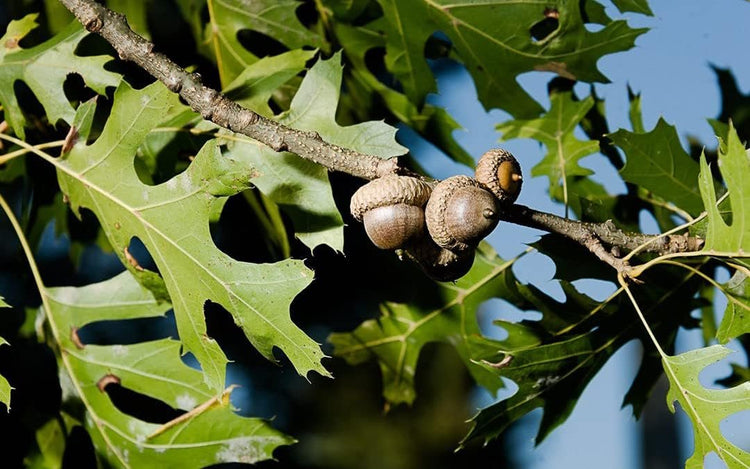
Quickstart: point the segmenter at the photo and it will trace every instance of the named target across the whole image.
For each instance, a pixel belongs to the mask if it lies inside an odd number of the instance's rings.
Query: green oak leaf
[[[686,462],[686,469],[703,469],[705,455],[715,453],[730,469],[750,467],[750,453],[742,450],[725,438],[721,431],[720,422],[736,412],[744,411],[750,408],[750,381],[728,389],[707,389],[700,383],[699,374],[705,367],[721,360],[734,351],[719,345],[704,348],[691,351],[675,356],[663,356],[663,366],[671,386],[667,395],[667,405],[671,411],[675,412],[674,401],[679,402],[681,407],[692,421],[695,450]]]
[[[581,101],[574,100],[572,92],[553,92],[550,97],[551,109],[540,118],[528,120],[513,120],[497,125],[496,129],[502,133],[502,140],[509,140],[515,138],[531,138],[543,143],[547,148],[547,152],[542,160],[532,170],[532,176],[548,176],[550,183],[550,193],[562,191],[562,200],[567,207],[569,203],[568,179],[578,176],[586,176],[592,174],[591,170],[581,167],[578,162],[581,158],[599,151],[599,142],[594,140],[580,141],[573,132],[596,102],[591,96]]]
[[[341,39],[347,58],[352,65],[350,72],[351,79],[346,85],[352,91],[346,95],[351,102],[346,103],[354,115],[351,120],[360,121],[367,118],[361,111],[379,106],[382,101],[397,120],[404,123],[451,158],[460,163],[473,168],[475,161],[455,139],[453,133],[462,128],[445,109],[427,103],[419,109],[406,95],[383,84],[369,69],[366,62],[366,54],[371,49],[385,46],[385,40],[378,27],[383,21],[376,21],[365,27],[354,27],[338,23],[336,27],[336,33]]]
[[[7,412],[10,412],[11,396],[11,392],[12,388],[6,378],[0,375],[0,402],[5,404]],[[0,337],[0,346],[9,344],[4,338]],[[3,302],[0,296],[0,307],[7,307],[8,305]]]
[[[332,334],[328,339],[334,346],[334,355],[344,358],[351,364],[358,364],[376,358],[383,374],[383,394],[388,401],[394,403],[412,403],[415,398],[414,379],[418,358],[423,347],[430,342],[444,342],[452,344],[476,381],[493,392],[504,386],[497,374],[478,364],[479,360],[495,358],[502,347],[500,342],[483,337],[476,319],[476,310],[485,301],[504,292],[508,296],[518,296],[515,292],[517,282],[510,269],[514,262],[501,259],[486,244],[482,244],[477,254],[472,270],[454,284],[439,284],[438,304],[421,307],[413,302],[406,304],[385,303],[381,309],[382,317],[366,321],[351,332]],[[512,339],[526,346],[532,346],[537,343],[533,336],[529,342],[520,334]]]
[[[750,332],[750,283],[746,274],[737,270],[730,280],[721,289],[727,298],[727,305],[723,315],[722,320],[716,334],[716,338],[721,344],[725,344],[730,340],[746,333]]]
[[[296,76],[306,68],[306,63],[314,57],[317,52],[298,49],[275,56],[263,58],[246,68],[225,88],[224,92],[227,97],[249,109],[266,117],[273,117],[273,112],[268,103],[274,91],[292,78]]]
[[[666,201],[670,202],[694,216],[698,215],[703,209],[698,183],[699,165],[682,147],[675,127],[666,123],[663,119],[659,119],[654,129],[649,132],[634,133],[621,129],[609,135],[610,139],[626,153],[627,161],[620,173],[624,180],[639,186]]]
[[[80,141],[62,158],[54,161],[62,191],[68,195],[71,207],[77,214],[82,206],[94,212],[114,250],[128,269],[160,298],[171,297],[183,351],[193,353],[203,369],[206,382],[216,391],[223,389],[226,358],[216,341],[207,335],[203,310],[205,301],[213,301],[227,309],[255,347],[267,358],[273,359],[273,348],[277,347],[287,355],[299,373],[305,375],[311,370],[328,375],[319,360],[324,356],[318,345],[293,324],[289,316],[289,306],[294,297],[312,281],[311,273],[299,260],[286,260],[271,264],[255,264],[236,261],[217,249],[211,238],[209,223],[214,208],[228,197],[248,188],[256,171],[245,162],[222,153],[216,140],[207,141],[187,170],[161,184],[153,186],[144,185],[136,175],[133,163],[135,152],[152,129],[185,109],[177,96],[157,82],[141,90],[134,90],[124,83],[116,90],[111,114],[99,138],[91,146]],[[127,250],[133,237],[140,238],[160,270],[161,276],[142,268]]]
[[[533,308],[543,313],[542,321],[523,321],[519,323],[496,321],[497,325],[507,329],[510,339],[519,336],[536,338],[536,344],[528,347],[509,347],[502,341],[500,349],[507,352],[506,365],[496,370],[499,375],[513,380],[519,388],[515,394],[480,411],[472,420],[472,428],[461,444],[476,440],[486,442],[498,436],[512,423],[533,410],[540,407],[545,411],[535,440],[538,444],[567,419],[586,386],[612,355],[623,345],[635,338],[648,340],[639,324],[629,314],[629,304],[624,295],[614,295],[609,302],[597,302],[578,292],[568,282],[560,282],[566,294],[566,303],[560,304],[540,293],[533,295]],[[701,283],[692,273],[665,269],[657,273],[652,273],[647,280],[651,288],[639,295],[639,300],[657,338],[665,344],[671,344],[676,330],[695,307],[694,293]],[[637,413],[660,375],[649,372],[660,363],[658,357],[644,356],[638,376],[628,392],[626,404],[632,404]],[[488,370],[496,368],[496,362],[504,362],[499,358],[482,363]],[[672,316],[660,314],[665,310],[673,311]]]
[[[172,467],[199,468],[214,464],[233,462],[253,463],[271,458],[273,450],[280,445],[291,444],[294,440],[273,429],[263,419],[242,417],[234,413],[228,400],[231,387],[220,393],[206,383],[201,372],[186,365],[180,358],[180,342],[168,338],[125,345],[87,345],[75,340],[75,332],[85,325],[104,320],[109,321],[162,316],[172,305],[159,301],[127,271],[109,280],[79,288],[67,287],[49,288],[44,291],[49,322],[59,343],[62,364],[86,411],[84,422],[101,458],[114,467],[151,468]],[[130,390],[157,399],[170,407],[188,412],[164,425],[147,422],[118,410],[105,391],[110,383],[116,383]]]
[[[613,0],[613,2],[619,11],[623,12],[632,12],[639,13],[650,16],[653,16],[653,13],[648,4],[647,0]]]
[[[296,16],[296,9],[303,3],[296,0],[260,0],[249,2],[241,0],[203,0],[208,4],[209,20],[205,32],[206,41],[210,44],[210,52],[216,62],[223,87],[227,86],[239,76],[247,67],[256,62],[259,58],[243,46],[238,36],[243,32],[251,30],[265,35],[279,42],[290,49],[298,49],[304,46],[321,47],[324,43],[323,38],[306,28]]]
[[[90,34],[76,21],[72,22],[58,34],[41,44],[25,50],[19,46],[19,41],[37,26],[35,13],[16,21],[11,21],[5,34],[0,39],[0,104],[2,104],[5,118],[16,134],[24,139],[26,120],[15,95],[14,84],[17,80],[25,82],[42,105],[51,124],[56,124],[59,119],[71,124],[76,112],[64,94],[63,85],[68,75],[79,74],[88,87],[103,95],[107,86],[117,86],[121,79],[119,75],[105,70],[103,66],[113,59],[108,56],[80,56],[75,54],[75,50],[83,38]]]
[[[343,220],[334,202],[326,168],[290,153],[278,153],[246,137],[234,136],[227,144],[230,150],[229,154],[237,158],[246,160],[256,171],[252,183],[291,216],[297,237],[311,249],[326,244],[339,251],[343,251]],[[405,153],[406,149],[395,141],[396,129],[382,122],[367,122],[345,127],[340,126],[336,121],[336,110],[340,93],[342,74],[341,58],[338,53],[331,59],[318,61],[308,72],[293,100],[289,111],[279,116],[278,121],[296,129],[318,132],[323,139],[330,143],[385,158],[396,156]]]
[[[725,143],[719,147],[718,166],[729,192],[728,197],[731,208],[731,221],[727,222],[723,218],[717,203],[715,183],[705,158],[701,156],[699,186],[703,204],[707,213],[707,225],[705,239],[704,251],[713,251],[744,258],[750,254],[750,156],[730,123],[728,137]]]
[[[427,72],[424,45],[432,33],[439,31],[447,35],[452,44],[453,55],[465,65],[474,78],[480,100],[486,108],[501,108],[518,118],[529,118],[541,113],[540,105],[515,81],[518,75],[532,71],[551,71],[570,79],[605,82],[606,78],[596,67],[597,62],[603,55],[626,50],[632,47],[636,38],[647,30],[630,28],[625,21],[609,21],[598,32],[591,32],[586,27],[579,3],[560,0],[542,3],[532,2],[507,2],[500,0],[477,2],[469,0],[417,0],[410,2],[396,2],[392,0],[380,0],[386,20],[384,24],[387,38],[386,63],[402,84],[408,96],[419,98],[434,88],[434,80]],[[554,28],[542,37],[535,38],[532,34],[540,26]]]

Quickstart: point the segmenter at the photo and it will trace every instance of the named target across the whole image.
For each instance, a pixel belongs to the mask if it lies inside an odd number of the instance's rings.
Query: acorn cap
[[[389,174],[369,182],[358,189],[351,198],[350,210],[355,219],[362,221],[365,212],[372,209],[388,205],[404,204],[422,207],[427,203],[432,190],[431,185],[419,179],[412,177]]]
[[[491,149],[482,155],[477,164],[475,171],[475,177],[479,183],[491,192],[504,204],[511,204],[515,202],[520,193],[523,180],[520,166],[515,157],[508,151],[501,149]]]

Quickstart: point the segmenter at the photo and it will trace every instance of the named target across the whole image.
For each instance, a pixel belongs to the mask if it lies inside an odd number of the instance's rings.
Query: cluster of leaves
[[[519,387],[514,395],[479,412],[464,442],[494,439],[512,423],[536,408],[544,409],[537,442],[565,421],[589,381],[622,345],[639,338],[649,350],[624,400],[638,416],[662,370],[671,382],[670,405],[677,399],[695,424],[696,453],[688,462],[697,468],[708,453],[715,452],[731,467],[747,467],[750,456],[722,437],[719,420],[750,405],[747,381],[725,390],[705,389],[697,379],[701,370],[729,350],[718,345],[670,357],[677,328],[697,325],[690,312],[703,308],[703,330],[723,344],[750,331],[748,261],[743,258],[750,250],[750,185],[743,179],[750,166],[741,138],[748,122],[727,123],[731,110],[712,124],[722,139],[718,156],[695,158],[682,149],[676,129],[662,121],[646,132],[639,116],[640,98],[632,95],[632,130],[609,131],[603,103],[593,92],[582,100],[572,92],[572,81],[606,81],[595,64],[605,54],[627,50],[644,31],[608,17],[596,1],[510,2],[355,0],[294,1],[175,0],[196,53],[177,57],[198,68],[207,81],[244,105],[294,128],[317,131],[328,142],[385,158],[407,153],[395,140],[395,129],[381,120],[407,125],[458,162],[473,166],[473,159],[451,136],[459,126],[446,111],[425,101],[437,89],[431,60],[449,59],[463,64],[471,74],[484,107],[506,109],[513,118],[496,126],[503,139],[532,138],[546,146],[547,154],[530,174],[549,178],[550,195],[583,221],[614,221],[637,232],[639,212],[650,211],[665,232],[684,222],[707,242],[698,256],[631,256],[639,284],[629,283],[581,248],[547,235],[532,246],[554,260],[565,297],[563,302],[515,278],[512,260],[501,259],[488,245],[481,246],[471,272],[454,284],[436,284],[421,278],[406,297],[393,294],[394,282],[363,286],[382,303],[360,324],[329,336],[334,355],[354,365],[375,359],[383,375],[383,396],[389,404],[413,403],[419,359],[428,343],[452,345],[474,381],[494,394],[510,379]],[[34,196],[19,196],[24,216],[16,223],[12,208],[0,197],[30,263],[44,321],[34,328],[35,312],[27,311],[24,325],[2,331],[3,337],[37,337],[54,349],[61,372],[62,402],[58,417],[36,426],[37,447],[29,459],[42,467],[59,466],[71,426],[85,426],[101,459],[121,467],[197,467],[224,462],[255,462],[271,458],[274,448],[293,442],[261,419],[240,417],[228,405],[232,384],[226,385],[227,353],[208,329],[204,308],[211,303],[227,310],[250,344],[265,358],[276,361],[275,347],[301,375],[328,375],[321,346],[290,319],[292,304],[313,281],[313,271],[302,259],[329,247],[343,253],[345,221],[325,169],[288,153],[280,154],[203,120],[158,82],[145,86],[143,77],[115,62],[104,47],[72,20],[57,2],[47,1],[46,41],[33,37],[37,15],[11,22],[0,42],[0,99],[6,124],[0,158],[0,182],[8,195],[19,186],[36,190],[31,159],[55,168],[60,192],[40,204]],[[51,225],[72,239],[70,254],[77,265],[86,246],[97,244],[118,258],[127,272],[79,287],[51,288],[35,266],[44,232]],[[103,345],[87,342],[82,330],[98,323],[162,316],[172,310],[179,340],[169,338]],[[218,248],[213,230],[232,196],[245,200],[260,253],[240,260]],[[476,318],[480,307],[495,297],[525,311],[541,312],[541,320],[495,321],[508,337],[500,341],[483,336]],[[123,411],[109,394],[118,386],[160,401],[174,412],[159,423]],[[628,186],[627,194],[612,195],[579,164],[582,157],[598,153],[610,160]],[[158,42],[163,31],[149,30],[149,18],[162,2],[108,1],[108,5],[125,13],[134,29]],[[549,109],[544,109],[516,81],[520,73],[555,71]],[[611,282],[617,291],[601,302],[579,292],[572,283],[587,277]],[[716,286],[729,300],[720,325],[711,330],[713,310],[706,306],[707,286]],[[67,220],[67,210],[84,220],[91,212],[98,222],[93,235],[83,240]],[[644,2],[618,1],[618,10],[651,14]],[[0,399],[10,410],[12,381],[1,378]],[[712,280],[721,265],[735,272],[726,286]],[[22,311],[28,300],[4,291],[9,303]],[[737,366],[729,382],[742,383],[747,370]],[[179,353],[192,355],[200,370],[184,365]],[[347,245],[352,263],[362,258]],[[398,275],[414,275],[404,263]],[[60,147],[59,157],[46,149]]]

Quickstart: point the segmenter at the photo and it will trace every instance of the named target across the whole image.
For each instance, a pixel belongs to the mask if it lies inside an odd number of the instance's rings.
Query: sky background
[[[696,137],[708,147],[715,147],[716,140],[706,119],[718,116],[721,110],[720,92],[712,66],[731,69],[743,94],[750,92],[750,62],[747,51],[747,32],[750,27],[750,3],[739,0],[698,1],[692,0],[677,2],[650,0],[654,17],[632,14],[621,15],[611,4],[605,2],[610,17],[627,19],[631,27],[647,27],[651,30],[638,38],[634,50],[601,58],[599,67],[612,83],[595,85],[597,94],[606,99],[606,112],[612,132],[621,127],[630,130],[627,85],[642,96],[642,109],[645,128],[650,131],[660,117],[676,127],[685,145],[688,136]],[[642,468],[642,438],[630,407],[621,409],[622,398],[635,376],[642,351],[641,345],[634,341],[621,348],[587,387],[568,421],[534,450],[534,439],[542,413],[540,409],[527,416],[508,436],[520,467],[531,469],[546,468]],[[439,80],[439,94],[430,97],[430,102],[444,107],[466,129],[456,133],[456,138],[475,157],[498,144],[499,135],[493,127],[511,116],[502,111],[485,112],[479,103],[470,76],[461,66],[444,69]],[[562,290],[552,278],[555,265],[541,254],[530,254],[516,264],[515,271],[521,280],[533,283],[559,299],[563,299]],[[526,244],[537,240],[540,231],[502,224],[488,239],[502,257],[509,258],[525,250]],[[434,177],[443,178],[455,174],[470,174],[470,170],[452,162],[428,145],[412,145],[412,151]],[[526,177],[519,203],[562,215],[562,206],[551,202],[547,193],[548,179]],[[498,317],[519,319],[530,315],[515,311],[503,300],[493,300],[480,309],[480,318],[485,334],[501,337],[505,332],[492,327],[491,322]],[[595,171],[595,177],[613,193],[623,193],[625,187],[607,160],[598,154],[583,158],[580,164]],[[531,140],[515,140],[501,144],[516,155],[527,175],[546,150]],[[732,417],[722,428],[725,436],[745,450],[750,450],[750,429],[748,411]],[[519,82],[548,109],[547,83],[553,74],[535,72],[520,76]],[[688,418],[678,410],[677,422],[682,464],[693,451],[692,432]],[[599,300],[605,299],[615,288],[610,283],[587,281],[574,282],[579,289]],[[700,331],[681,331],[677,340],[677,353],[703,346]],[[701,374],[701,382],[708,384],[729,373],[729,366],[723,362]],[[493,402],[493,397],[479,390],[475,399],[478,409]],[[656,223],[645,214],[641,219],[643,231],[657,232]],[[707,458],[706,469],[725,467],[717,458]],[[580,84],[575,88],[579,96],[588,95],[588,85]],[[516,391],[511,382],[501,398]],[[723,310],[723,298],[718,298],[718,311]],[[745,365],[744,357],[729,357]]]

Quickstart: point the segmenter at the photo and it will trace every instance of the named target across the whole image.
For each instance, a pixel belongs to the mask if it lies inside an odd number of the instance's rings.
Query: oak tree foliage
[[[566,421],[588,383],[621,346],[638,339],[645,349],[638,373],[623,400],[638,418],[658,378],[665,374],[669,382],[668,407],[678,402],[693,424],[696,448],[686,467],[701,467],[705,456],[714,452],[730,468],[750,467],[750,455],[723,436],[719,423],[727,416],[750,409],[750,371],[736,364],[722,386],[707,386],[697,378],[704,368],[728,355],[730,339],[746,346],[750,324],[750,175],[748,98],[740,94],[727,71],[717,70],[723,92],[734,106],[712,121],[719,150],[698,155],[682,147],[680,130],[661,119],[652,130],[642,128],[639,96],[631,93],[631,129],[610,129],[604,104],[591,86],[589,96],[577,96],[572,83],[606,83],[597,60],[612,53],[625,54],[646,31],[610,16],[597,1],[360,0],[188,0],[103,3],[125,14],[132,28],[232,100],[295,129],[317,132],[327,142],[383,158],[397,157],[419,171],[421,157],[397,140],[397,127],[410,131],[470,170],[476,159],[453,136],[459,125],[446,110],[430,102],[441,66],[450,62],[467,68],[483,108],[506,110],[510,117],[496,125],[500,140],[532,139],[544,146],[545,157],[525,175],[549,179],[549,195],[566,216],[584,221],[612,223],[637,233],[640,212],[652,213],[663,233],[678,228],[705,240],[701,251],[659,255],[636,251],[628,259],[633,269],[625,279],[583,247],[553,234],[531,239],[516,259],[503,259],[486,243],[481,244],[471,271],[456,282],[433,282],[412,264],[369,245],[348,211],[348,198],[360,182],[287,152],[281,153],[203,119],[163,85],[119,58],[102,38],[88,33],[57,1],[11,2],[0,46],[0,201],[3,209],[0,290],[0,399],[7,411],[2,424],[17,427],[15,458],[31,467],[60,467],[77,455],[100,467],[201,467],[228,462],[253,463],[289,455],[276,449],[299,441],[302,449],[323,437],[310,428],[331,422],[313,417],[302,434],[285,435],[284,407],[263,407],[262,390],[289,396],[289,389],[320,389],[340,399],[329,409],[354,429],[339,431],[338,445],[355,435],[382,438],[386,428],[363,430],[355,397],[344,397],[350,377],[366,373],[365,386],[395,412],[453,391],[455,425],[446,436],[409,436],[469,452],[496,439],[518,419],[541,407],[537,443]],[[553,260],[564,300],[518,279],[513,267],[532,248]],[[518,391],[470,416],[462,378],[494,395],[512,380]],[[611,162],[626,185],[626,193],[610,193],[579,160],[591,156]],[[554,72],[547,109],[518,83],[520,74]],[[703,328],[705,347],[674,356],[673,343],[678,328]],[[609,281],[615,293],[602,302],[577,290],[575,280]],[[497,319],[490,335],[477,318],[490,305],[501,319],[509,309],[535,313],[523,320]],[[620,13],[652,14],[645,1],[613,1]],[[238,383],[235,362],[259,373]],[[713,294],[727,297],[726,311],[713,311]],[[416,426],[430,426],[430,411],[421,411]],[[438,386],[420,385],[420,376],[444,381]],[[36,367],[50,382],[29,380]],[[732,274],[727,284],[715,280],[722,270]],[[320,444],[321,462],[334,449]],[[40,407],[41,387],[52,393]]]

